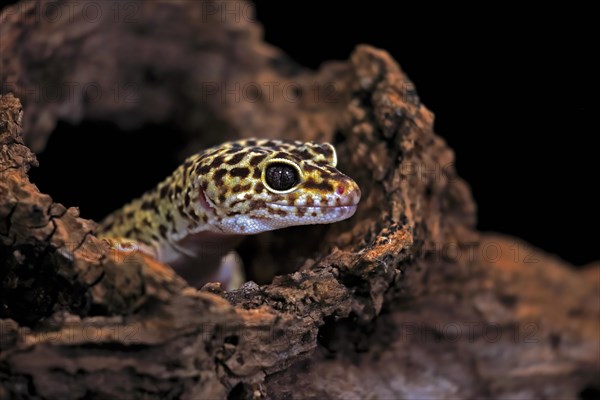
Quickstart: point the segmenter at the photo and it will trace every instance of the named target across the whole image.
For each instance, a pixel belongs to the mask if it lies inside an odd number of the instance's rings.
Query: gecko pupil
[[[269,166],[266,171],[266,177],[265,175],[266,182],[272,189],[280,191],[288,190],[298,183],[298,176],[297,172],[294,167],[286,164],[281,163],[277,163]]]

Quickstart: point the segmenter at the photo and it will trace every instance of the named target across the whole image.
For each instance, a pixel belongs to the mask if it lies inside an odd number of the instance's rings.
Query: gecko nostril
[[[339,185],[337,188],[337,194],[342,195],[344,193],[345,189],[343,185]]]

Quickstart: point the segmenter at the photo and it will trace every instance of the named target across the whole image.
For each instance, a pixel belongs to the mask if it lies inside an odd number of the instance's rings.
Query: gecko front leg
[[[143,244],[143,243],[130,239],[120,237],[116,238],[109,238],[103,237],[102,240],[108,244],[110,249],[110,255],[116,262],[121,263],[126,262],[127,259],[136,255],[153,259],[157,259],[156,251],[151,247]]]

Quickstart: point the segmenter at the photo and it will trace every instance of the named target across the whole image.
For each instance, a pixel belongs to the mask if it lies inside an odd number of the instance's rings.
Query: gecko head
[[[297,225],[326,224],[346,219],[354,215],[361,195],[359,187],[353,180],[336,169],[337,159],[336,151],[332,145],[307,142],[261,139],[251,139],[229,143],[207,151],[201,159],[199,167],[200,193],[198,206],[211,216],[211,223],[224,233],[251,234]]]

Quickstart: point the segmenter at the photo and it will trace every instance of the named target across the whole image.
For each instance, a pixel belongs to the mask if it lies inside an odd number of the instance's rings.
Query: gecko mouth
[[[273,203],[266,203],[269,205],[281,207],[284,207],[296,209],[318,210],[329,209],[338,209],[355,208],[358,206],[356,205],[331,206],[327,205],[328,206],[293,206],[285,204]]]
[[[325,216],[323,215],[338,217],[335,219],[343,219],[350,218],[355,212],[357,208],[357,205],[326,206],[295,206],[268,202],[267,204],[277,210],[288,212],[292,212],[302,211],[308,218],[313,212],[319,215],[312,215],[314,217]]]

